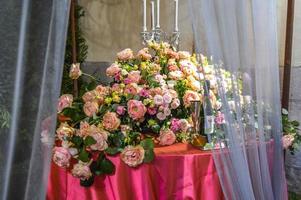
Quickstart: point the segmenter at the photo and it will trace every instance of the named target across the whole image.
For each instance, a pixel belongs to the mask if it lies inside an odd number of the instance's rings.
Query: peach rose
[[[84,105],[83,109],[85,114],[89,117],[91,117],[95,114],[97,113],[99,106],[96,102],[86,102]]]
[[[173,80],[177,80],[182,79],[184,75],[181,71],[177,70],[176,71],[172,71],[168,73],[168,77]]]
[[[171,144],[175,143],[176,139],[176,137],[172,130],[168,129],[165,129],[160,131],[160,135],[158,139],[159,139],[160,142],[158,143],[161,145],[173,145]]]
[[[112,65],[106,69],[106,75],[110,77],[114,77],[115,75],[121,71],[121,70],[118,64],[114,63]]]
[[[94,91],[89,91],[85,93],[84,94],[82,97],[82,98],[85,103],[88,102],[94,101],[96,99],[96,95]]]
[[[194,91],[188,90],[187,90],[184,95],[183,98],[184,105],[185,107],[189,107],[191,103],[189,102],[193,101],[200,100],[200,97],[198,93]]]
[[[130,60],[134,58],[133,51],[131,49],[127,48],[128,49],[125,49],[122,51],[118,53],[117,54],[117,58],[122,61],[125,61]]]
[[[175,59],[179,59],[179,54],[171,49],[167,49],[167,52],[166,52],[169,57]]]
[[[124,149],[120,155],[122,161],[126,164],[131,167],[135,167],[142,163],[144,158],[145,151],[142,146],[128,146],[124,148]]]
[[[282,137],[282,142],[284,150],[285,149],[289,148],[292,144],[294,140],[294,136],[290,135],[285,135]]]
[[[81,137],[84,137],[90,134],[89,133],[90,126],[88,122],[83,121],[81,122],[80,123],[80,128],[78,132],[77,130],[77,135]]]
[[[104,95],[108,95],[110,91],[110,88],[102,85],[98,85],[95,89],[96,94],[99,95],[103,96]]]
[[[60,112],[65,108],[67,107],[71,107],[73,102],[73,96],[70,94],[65,94],[61,96],[58,101],[57,107],[57,111]]]
[[[119,127],[120,123],[120,119],[118,118],[116,113],[114,112],[107,112],[103,117],[103,121],[102,123],[104,128],[110,131],[114,131],[115,130]]]
[[[93,124],[90,128],[89,133],[90,131],[89,135],[97,142],[89,147],[93,150],[102,151],[106,149],[107,149],[108,145],[107,142],[108,134],[110,134],[106,131],[99,128],[94,125]]]
[[[152,57],[151,53],[150,55],[149,52],[148,48],[144,48],[140,50],[139,49],[137,56],[136,57],[141,59],[144,60],[150,60]]]
[[[67,136],[68,137],[69,137],[73,135],[74,133],[74,129],[66,123],[61,123],[59,127],[56,131],[56,136],[57,134],[58,139],[63,140],[65,140]]]
[[[131,83],[127,85],[126,86],[124,90],[125,93],[128,94],[136,95],[137,94],[140,92],[138,85],[135,83]]]
[[[71,66],[69,74],[69,77],[72,79],[77,79],[82,75],[82,71],[80,69],[80,63],[76,63],[75,65],[74,62]]]
[[[138,84],[141,78],[140,73],[140,71],[131,71],[128,75],[128,77],[127,77],[130,81],[132,83],[137,83]]]
[[[92,175],[90,168],[88,163],[80,163],[82,162],[78,163],[74,165],[72,170],[71,172],[74,177],[79,178],[82,180],[86,180],[90,178]]]
[[[66,168],[64,167],[69,167],[70,163],[71,155],[68,150],[69,149],[67,149],[63,147],[54,147],[53,152],[53,162],[56,164],[60,167]]]
[[[147,110],[143,103],[141,101],[135,100],[129,100],[127,104],[129,116],[133,119],[136,120],[142,119],[144,116]]]
[[[189,56],[191,56],[189,52],[185,51],[179,51],[178,53],[179,59],[187,59],[191,57]]]
[[[151,96],[160,95],[164,94],[163,93],[162,89],[158,87],[157,88],[153,88],[149,89],[149,92]]]

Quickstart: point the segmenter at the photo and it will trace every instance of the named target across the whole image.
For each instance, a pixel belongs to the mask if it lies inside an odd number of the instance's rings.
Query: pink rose
[[[53,152],[53,159],[54,163],[58,165],[60,167],[64,167],[62,168],[69,167],[70,163],[71,155],[68,150],[69,149],[67,149],[63,147],[54,147]]]
[[[158,112],[156,116],[158,119],[162,121],[166,119],[166,115],[162,112]]]
[[[157,109],[154,107],[149,107],[147,110],[147,112],[151,115],[155,115],[157,113]]]
[[[70,94],[66,94],[62,95],[59,99],[57,107],[57,111],[60,112],[65,108],[70,107],[72,106],[73,100],[73,96]]]
[[[102,123],[104,128],[110,131],[114,131],[115,130],[119,127],[120,123],[120,120],[115,112],[107,112],[103,117],[103,121]]]
[[[135,167],[142,163],[144,158],[145,150],[140,146],[126,146],[120,155],[122,161],[126,164],[131,167]]]
[[[171,95],[167,93],[163,95],[163,100],[165,104],[167,104],[171,103],[172,99]]]
[[[194,91],[189,90],[187,91],[186,91],[183,97],[184,106],[187,107],[189,107],[191,103],[191,101],[199,101],[200,99],[200,97],[198,93]]]
[[[132,83],[137,83],[138,84],[141,78],[140,73],[140,71],[131,71],[128,75],[128,77],[127,77],[130,81]]]
[[[74,165],[72,170],[71,172],[74,177],[79,178],[82,180],[86,180],[90,178],[92,175],[90,168],[88,163],[80,163],[82,162],[78,163]]]
[[[180,100],[178,99],[174,99],[171,104],[171,108],[174,109],[178,108],[180,105]]]
[[[99,105],[95,102],[86,102],[84,105],[83,109],[85,114],[89,117],[91,117],[95,114],[96,114],[99,108]]]
[[[106,69],[106,75],[110,77],[113,77],[121,71],[121,70],[118,64],[114,63],[111,65],[111,66]]]
[[[61,123],[59,127],[56,131],[56,136],[59,138],[57,139],[64,140],[68,137],[72,136],[74,133],[74,129],[66,123]]]
[[[164,115],[168,116],[171,115],[171,110],[167,107],[165,107],[163,111]]]
[[[282,142],[284,150],[285,149],[289,148],[292,144],[294,140],[294,136],[290,135],[285,135],[282,137]]]
[[[175,118],[174,117],[171,121],[171,130],[174,132],[176,132],[180,130],[180,120]]]
[[[74,62],[71,66],[69,74],[69,77],[72,79],[77,79],[82,75],[82,71],[80,69],[80,63],[76,63],[75,65]]]
[[[218,112],[215,118],[215,123],[219,125],[226,123],[225,122],[224,114],[219,111]]]
[[[176,139],[176,137],[174,133],[169,129],[164,129],[166,130],[162,130],[161,129],[160,134],[159,138],[158,138],[160,142],[158,143],[161,145],[173,145],[171,144],[175,143]]]
[[[136,120],[142,119],[144,116],[147,110],[143,103],[141,101],[135,100],[129,100],[127,104],[129,116],[133,119]]]
[[[106,131],[99,128],[94,125],[93,124],[90,128],[89,133],[90,131],[89,135],[97,142],[89,147],[93,150],[100,151],[104,151],[108,146],[107,142],[108,134],[110,134]]]
[[[148,98],[146,97],[149,97],[149,93],[147,89],[143,88],[139,93],[140,96]]]
[[[143,60],[149,60],[153,57],[151,56],[153,55],[149,54],[148,48],[144,48],[140,50],[139,49],[137,56],[137,58],[139,58]]]
[[[163,97],[160,95],[155,95],[154,98],[154,103],[157,105],[162,105],[164,101],[163,102]]]
[[[133,51],[131,49],[127,48],[128,49],[125,49],[122,51],[118,53],[117,54],[117,58],[122,61],[125,61],[130,60],[134,58]]]
[[[116,110],[117,114],[120,115],[124,115],[126,110],[124,106],[118,106]]]
[[[115,83],[112,87],[112,91],[114,92],[121,93],[123,91],[121,87],[120,88],[120,84]]]
[[[186,132],[188,129],[190,125],[189,124],[187,120],[185,119],[180,119],[179,124],[180,122],[180,127],[181,131]]]

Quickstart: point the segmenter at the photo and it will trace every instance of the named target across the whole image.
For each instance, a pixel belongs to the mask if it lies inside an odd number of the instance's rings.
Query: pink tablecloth
[[[58,167],[52,163],[48,186],[47,197],[48,200],[136,200],[217,200],[224,199],[220,184],[211,153],[195,149],[189,145],[181,144],[176,144],[171,146],[155,148],[156,157],[153,163],[149,164],[144,164],[136,168],[130,168],[121,161],[119,157],[110,157],[116,167],[116,171],[114,175],[105,177],[97,177],[94,183],[91,187],[87,188],[80,186],[79,180],[75,178],[65,170]]]

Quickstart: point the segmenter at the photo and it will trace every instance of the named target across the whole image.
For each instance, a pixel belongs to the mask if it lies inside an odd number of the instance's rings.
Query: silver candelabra
[[[167,42],[175,48],[178,49],[179,45],[180,32],[178,31],[171,32],[173,33],[169,35],[167,33],[158,28],[155,29],[150,31],[145,31],[141,32],[142,41],[143,45],[145,45],[149,42],[153,41],[157,43],[163,42]]]

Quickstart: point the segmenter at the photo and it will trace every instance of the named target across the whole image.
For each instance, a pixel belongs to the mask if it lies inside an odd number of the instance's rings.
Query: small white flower
[[[162,105],[163,103],[163,97],[160,95],[155,95],[154,99],[154,103],[157,105]]]
[[[282,114],[287,115],[289,114],[287,109],[283,108],[282,109]]]

